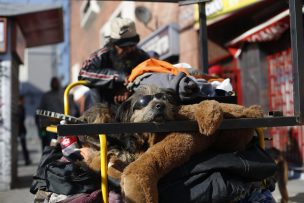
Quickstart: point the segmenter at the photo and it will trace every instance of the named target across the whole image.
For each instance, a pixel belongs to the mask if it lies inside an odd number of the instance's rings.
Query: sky
[[[63,5],[64,15],[64,42],[61,43],[57,45],[58,51],[58,58],[60,62],[58,65],[58,75],[60,76],[64,76],[63,79],[62,84],[68,84],[69,82],[69,65],[70,67],[69,60],[69,42],[68,38],[69,34],[69,0],[0,0],[0,3],[17,4],[55,4],[53,3],[61,4]]]

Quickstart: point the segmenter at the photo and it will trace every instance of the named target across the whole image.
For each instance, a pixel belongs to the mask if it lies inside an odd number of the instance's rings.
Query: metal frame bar
[[[115,123],[93,124],[76,124],[60,125],[57,127],[59,136],[65,136],[94,135],[102,133],[107,134],[132,133],[155,132],[168,132],[173,131],[177,132],[194,131],[198,131],[198,127],[197,122],[193,121],[169,121],[164,123]],[[291,126],[298,125],[297,117],[271,117],[267,118],[256,118],[228,119],[224,119],[219,129],[225,129],[248,128],[264,127],[285,126]]]
[[[199,33],[201,46],[200,50],[201,56],[201,62],[202,72],[206,74],[208,73],[208,43],[207,28],[206,21],[207,21],[206,17],[205,6],[205,2],[200,2],[202,3],[198,3],[199,9],[199,19],[200,29]]]
[[[293,78],[294,100],[294,114],[297,118],[298,123],[303,124],[304,120],[304,114],[303,116],[304,108],[304,83],[299,80],[304,79],[304,70],[303,72],[304,64],[304,58],[303,54],[304,50],[303,31],[303,22],[302,5],[301,0],[289,0],[290,18],[290,30],[291,42],[292,54],[293,74]]]

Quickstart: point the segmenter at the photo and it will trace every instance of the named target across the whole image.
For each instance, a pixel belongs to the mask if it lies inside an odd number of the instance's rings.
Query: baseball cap
[[[113,43],[116,45],[121,47],[128,46],[136,45],[139,41],[140,39],[138,34],[136,31],[135,22],[128,18],[116,18],[112,20],[111,25],[111,30],[110,39],[111,37]]]

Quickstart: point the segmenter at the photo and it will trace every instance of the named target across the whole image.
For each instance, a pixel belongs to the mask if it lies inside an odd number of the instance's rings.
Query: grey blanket
[[[197,79],[192,76],[188,76],[182,72],[177,75],[166,73],[145,73],[138,77],[131,83],[129,83],[128,88],[130,90],[135,90],[140,85],[153,85],[157,86],[161,88],[169,88],[174,90],[179,96],[181,102],[188,102],[202,98],[211,97],[216,96],[216,91],[212,87],[212,85],[203,79]]]

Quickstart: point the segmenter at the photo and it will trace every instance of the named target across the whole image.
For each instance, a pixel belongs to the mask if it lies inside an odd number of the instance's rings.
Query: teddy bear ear
[[[219,127],[223,119],[223,113],[218,102],[211,100],[207,100],[203,101],[198,104],[194,105],[194,113],[196,121],[198,122],[200,133],[208,136],[214,134],[215,132]]]

